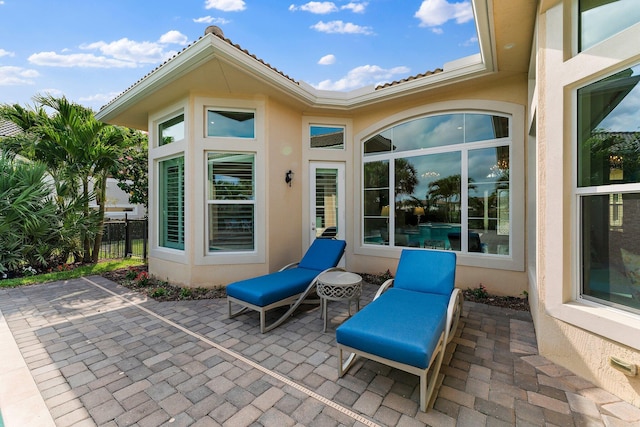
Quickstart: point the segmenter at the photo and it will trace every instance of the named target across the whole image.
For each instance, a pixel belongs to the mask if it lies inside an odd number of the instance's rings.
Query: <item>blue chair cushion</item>
[[[402,289],[391,288],[337,328],[336,337],[338,343],[361,351],[419,368],[426,369],[436,348],[438,340],[446,325],[446,319],[449,295],[415,292]]]
[[[264,307],[273,303],[303,292],[320,272],[316,270],[298,267],[253,278],[232,283],[228,285],[226,289],[227,295],[237,299],[260,307]]]
[[[450,296],[455,286],[456,254],[450,251],[410,250],[406,249],[402,251],[393,285],[397,289],[405,289],[420,292],[435,293]]]
[[[320,272],[337,265],[344,252],[346,244],[345,240],[321,239],[316,239],[309,248],[299,263],[297,267],[315,270]]]

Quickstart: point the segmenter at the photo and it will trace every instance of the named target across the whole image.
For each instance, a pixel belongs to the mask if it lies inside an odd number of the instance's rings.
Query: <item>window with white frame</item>
[[[578,50],[583,51],[627,28],[639,22],[640,22],[640,8],[637,0],[578,0],[579,18],[579,45]]]
[[[159,169],[159,246],[174,249],[184,250],[184,227],[185,223],[184,218],[184,156],[158,161]]]
[[[396,247],[414,247],[457,251],[470,254],[511,255],[511,179],[509,173],[512,146],[510,117],[491,113],[452,112],[417,118],[384,130],[363,142],[363,244]]]
[[[581,271],[581,296],[586,299],[640,313],[640,111],[638,107],[640,100],[640,65],[636,65],[578,89],[577,94],[578,115],[577,122],[577,181],[576,192],[579,212],[581,247],[580,261]]]
[[[251,111],[231,110],[227,109],[221,110],[208,109],[206,113],[207,122],[206,125],[206,133],[207,137],[238,138],[246,138],[250,139],[255,138],[255,112]]]
[[[310,125],[310,148],[315,149],[324,149],[343,150],[345,147],[345,128],[342,126],[316,125]]]
[[[184,120],[184,113],[162,122],[158,126],[158,146],[166,145],[167,144],[178,141],[183,140],[185,135]]]
[[[210,253],[217,252],[243,252],[255,250],[255,153],[247,153],[209,152],[207,156],[208,230],[208,248]]]

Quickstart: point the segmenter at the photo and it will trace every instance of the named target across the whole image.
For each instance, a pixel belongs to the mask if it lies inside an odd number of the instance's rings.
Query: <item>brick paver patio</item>
[[[97,276],[64,282],[0,290],[0,357],[6,370],[0,374],[0,411],[6,427],[43,426],[351,426],[627,426],[640,425],[640,410],[539,356],[530,314],[465,302],[463,317],[442,370],[445,376],[433,409],[426,414],[418,411],[417,377],[374,362],[362,360],[344,377],[338,380],[334,327],[348,315],[346,303],[329,303],[330,326],[325,334],[318,307],[299,313],[279,328],[260,335],[255,312],[227,320],[226,300],[159,302],[148,300],[103,278]],[[362,304],[369,302],[376,288],[365,284]]]

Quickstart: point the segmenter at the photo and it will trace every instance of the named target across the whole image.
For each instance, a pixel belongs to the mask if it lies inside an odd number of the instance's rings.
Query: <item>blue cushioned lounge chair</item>
[[[456,264],[456,254],[450,251],[404,250],[401,254],[395,278],[387,281],[379,289],[373,301],[337,328],[336,339],[338,346],[338,373],[341,378],[352,365],[357,355],[412,373],[420,377],[420,407],[423,412],[432,407],[438,385],[439,372],[447,343],[453,338],[462,308],[462,292],[454,287]],[[345,361],[343,354],[350,353]],[[427,373],[430,377],[427,384]]]
[[[277,272],[229,284],[226,288],[229,312],[229,317],[234,317],[248,310],[254,310],[260,312],[260,332],[264,333],[278,326],[291,316],[300,304],[304,301],[320,304],[319,299],[310,301],[306,299],[315,288],[318,276],[323,272],[342,269],[335,268],[344,253],[346,242],[342,240],[326,239],[316,239],[299,262],[287,265]],[[291,306],[289,310],[269,326],[266,326],[266,311],[287,305]],[[243,306],[240,310],[232,313],[232,303]]]

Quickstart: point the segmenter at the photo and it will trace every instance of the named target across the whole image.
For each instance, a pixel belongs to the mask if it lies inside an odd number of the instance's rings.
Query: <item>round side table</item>
[[[358,274],[342,271],[332,271],[321,274],[318,278],[317,289],[317,293],[321,301],[321,314],[324,320],[324,325],[323,332],[326,332],[327,320],[327,305],[329,300],[334,301],[348,301],[348,305],[349,315],[351,315],[351,302],[355,300],[356,304],[356,311],[359,311],[359,301],[362,290],[362,278]]]

